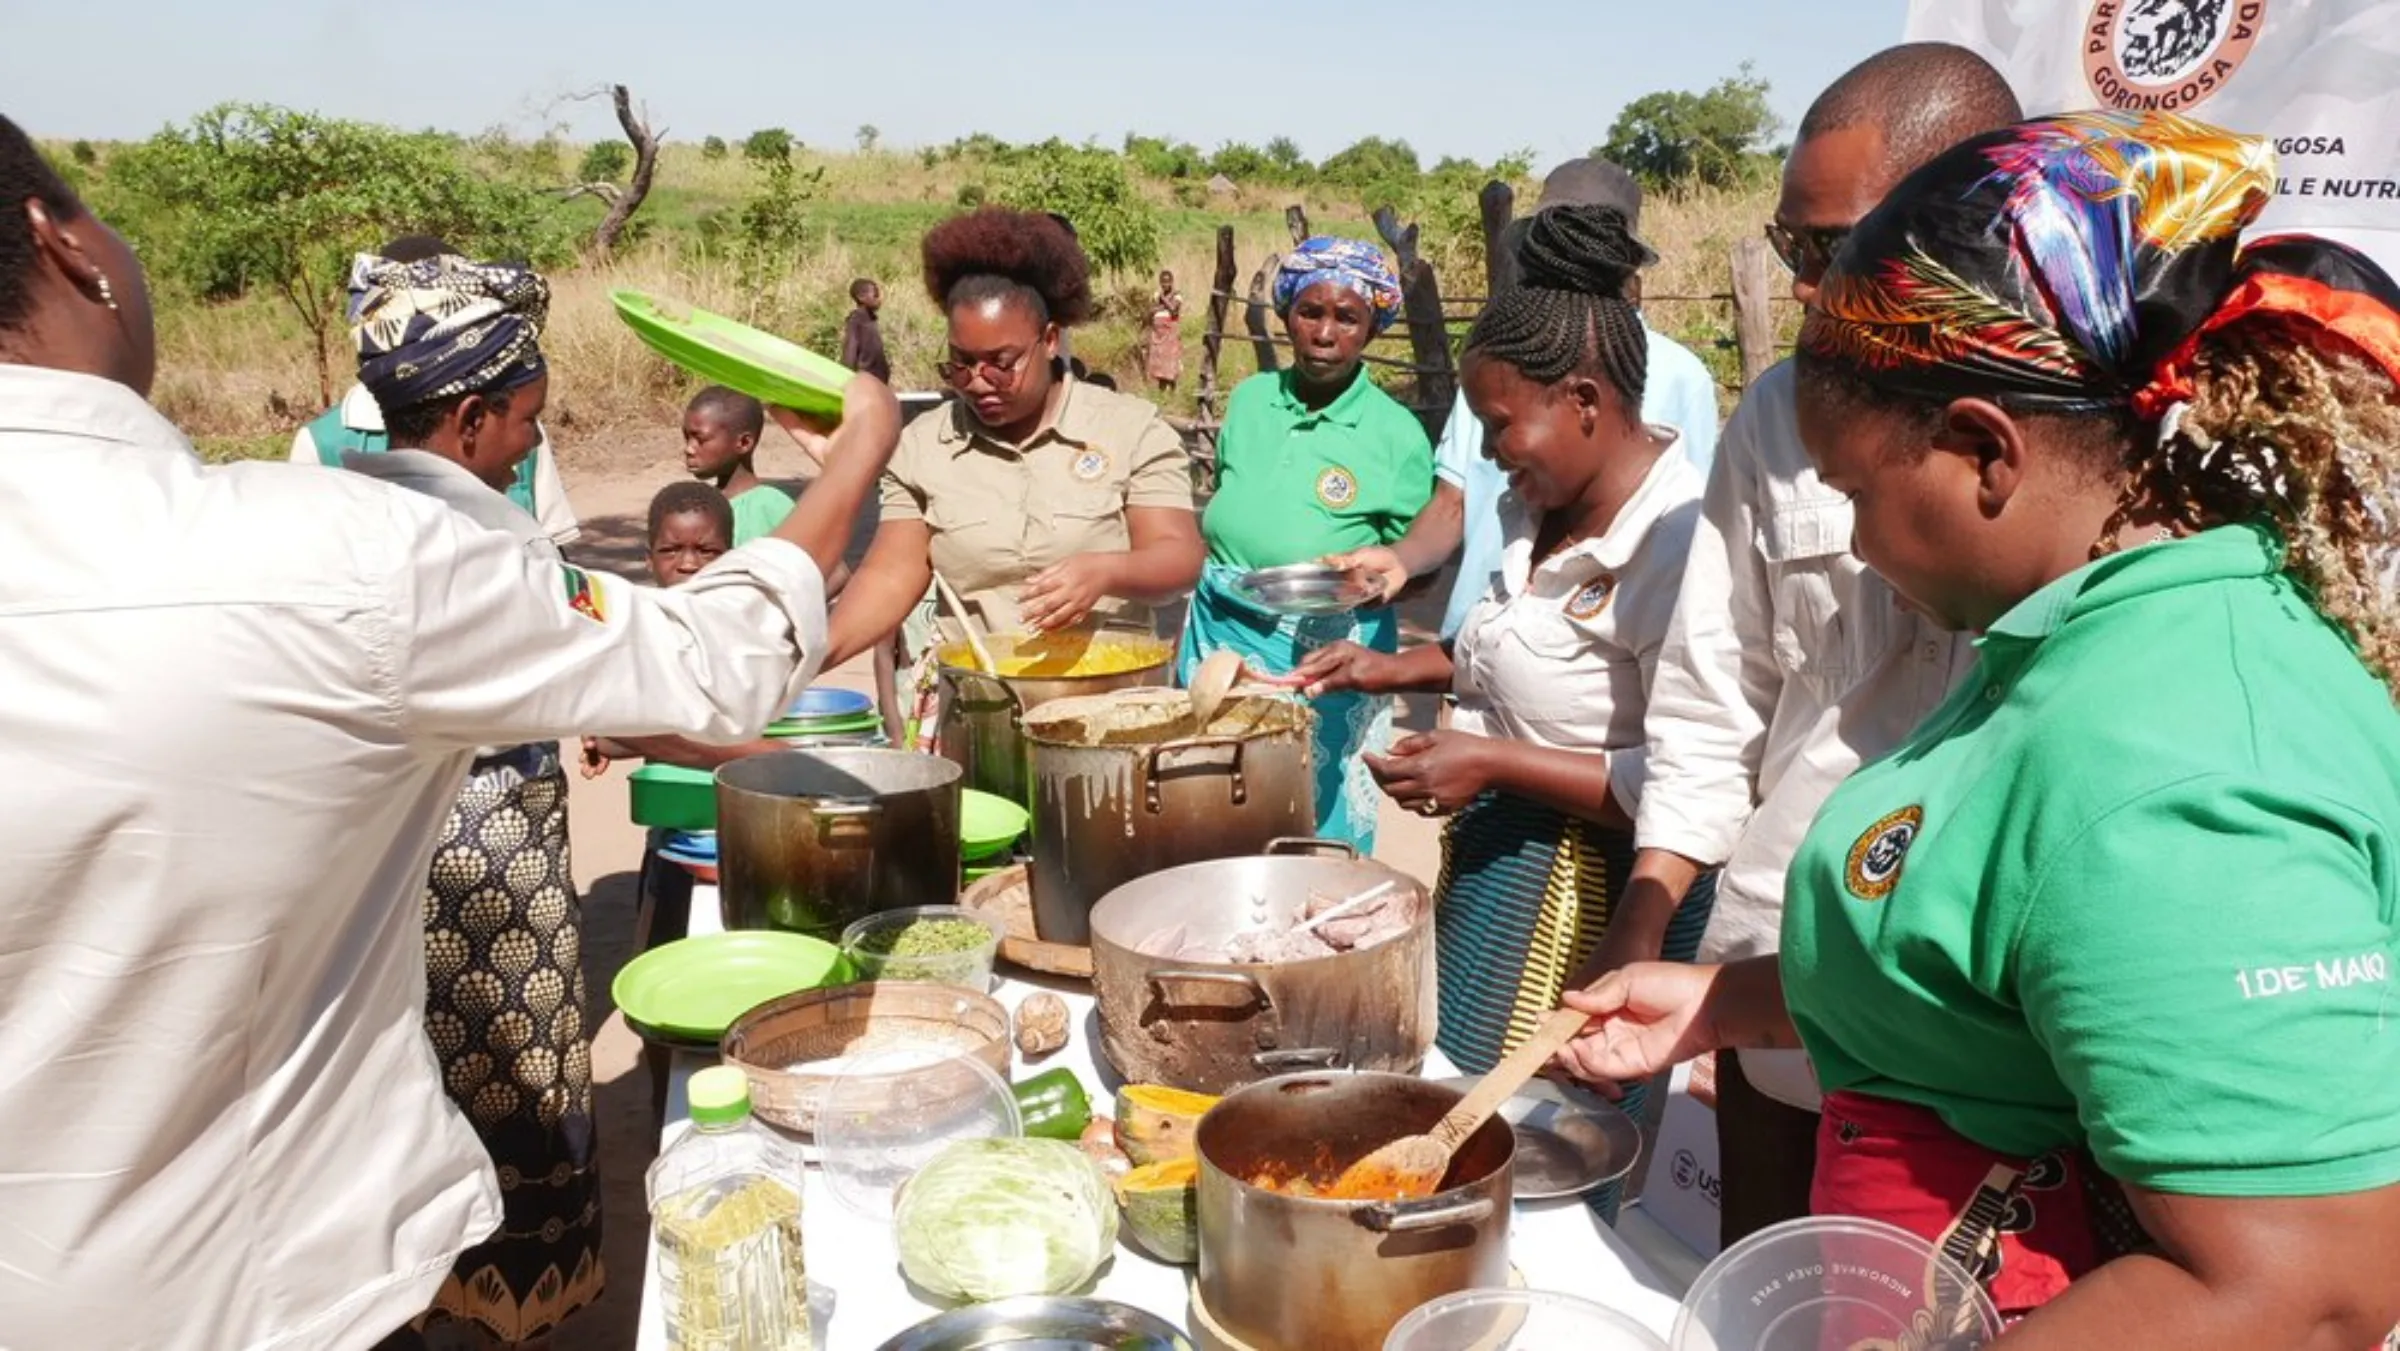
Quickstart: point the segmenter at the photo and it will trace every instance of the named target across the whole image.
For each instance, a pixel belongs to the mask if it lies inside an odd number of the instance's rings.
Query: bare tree
[[[568,96],[578,100],[606,95],[611,98],[617,119],[636,156],[631,178],[621,191],[601,191],[605,184],[580,185],[570,196],[588,192],[610,201],[611,206],[595,233],[591,252],[597,257],[609,256],[652,186],[664,130],[652,131],[646,106],[637,114],[627,85],[615,84]]]

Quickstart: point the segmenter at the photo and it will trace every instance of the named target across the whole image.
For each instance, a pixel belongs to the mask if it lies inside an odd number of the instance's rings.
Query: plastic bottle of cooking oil
[[[694,1073],[687,1088],[692,1129],[660,1154],[646,1176],[668,1345],[676,1351],[813,1351],[801,1224],[801,1162],[789,1145],[751,1117],[746,1077],[738,1067],[716,1066]]]

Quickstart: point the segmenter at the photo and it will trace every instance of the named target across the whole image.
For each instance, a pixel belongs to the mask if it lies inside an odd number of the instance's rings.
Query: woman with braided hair
[[[1828,799],[1792,863],[1780,958],[1713,966],[1630,965],[1569,1002],[1598,1018],[1566,1057],[1579,1072],[1610,1081],[1724,1046],[1805,1045],[1827,1092],[1812,1208],[1888,1221],[1941,1243],[2025,1320],[2005,1339],[2012,1351],[2129,1346],[2362,1350],[2400,1319],[2400,1038],[2392,1019],[2400,896],[2400,607],[2384,579],[2400,519],[2400,290],[2363,257],[2323,240],[2240,240],[2275,188],[2266,145],[2174,116],[2107,113],[2031,121],[1965,142],[1902,182],[1842,245],[1801,333],[1799,428],[1822,480],[1855,504],[1855,550],[1918,610],[1979,637],[1979,663],[1948,701],[1891,754],[1860,769]]]
[[[1633,854],[1630,821],[1643,780],[1643,722],[1648,681],[1674,605],[1703,484],[1670,430],[1641,423],[1647,340],[1625,286],[1652,257],[1614,206],[1550,207],[1533,218],[1519,251],[1521,284],[1491,302],[1466,339],[1462,371],[1466,399],[1487,430],[1483,450],[1507,472],[1504,566],[1451,643],[1430,643],[1387,655],[1348,642],[1313,652],[1295,676],[1307,691],[1452,691],[1461,703],[1453,728],[1409,737],[1369,763],[1387,794],[1423,814],[1457,813],[1447,832],[1436,918],[1442,1049],[1463,1072],[1484,1073],[1558,1003],[1563,982],[1598,945]],[[1667,948],[1687,960],[1695,951],[1708,908],[1705,894],[1682,907]],[[1613,1187],[1592,1198],[1613,1219]]]

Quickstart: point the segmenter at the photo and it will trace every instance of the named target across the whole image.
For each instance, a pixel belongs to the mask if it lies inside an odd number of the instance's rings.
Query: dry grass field
[[[900,385],[929,387],[940,346],[940,318],[916,281],[916,244],[924,229],[982,193],[990,171],[968,160],[926,164],[918,153],[799,154],[802,172],[823,171],[804,204],[808,240],[777,267],[744,271],[712,237],[757,184],[757,171],[737,155],[711,160],[693,145],[668,146],[634,241],[611,258],[553,270],[553,311],[545,341],[554,369],[551,422],[563,456],[669,424],[692,382],[648,352],[615,317],[607,293],[620,286],[644,290],[756,322],[819,350],[834,351],[852,277],[873,276],[885,283],[884,327]],[[319,403],[311,336],[278,300],[264,294],[206,303],[168,293],[159,302],[161,369],[155,402],[215,458],[276,453]],[[1361,204],[1318,192],[1250,186],[1211,196],[1201,184],[1142,181],[1139,188],[1158,210],[1162,265],[1175,271],[1186,298],[1186,377],[1169,410],[1188,413],[1194,396],[1217,226],[1235,226],[1240,290],[1259,263],[1287,243],[1284,207],[1301,204],[1317,230],[1374,237]],[[1663,259],[1646,280],[1651,323],[1701,352],[1728,381],[1734,376],[1731,307],[1710,297],[1729,289],[1729,246],[1760,228],[1772,208],[1769,193],[1698,190],[1652,197],[1642,231]],[[1133,389],[1142,387],[1140,329],[1152,283],[1147,276],[1104,277],[1102,315],[1076,336],[1076,355]],[[1483,292],[1480,243],[1425,222],[1422,246],[1452,297]],[[1227,387],[1254,370],[1246,343],[1228,342],[1220,373]],[[1395,335],[1381,351],[1401,358],[1407,345]],[[1449,221],[1472,220],[1471,203],[1462,202]],[[1520,202],[1531,203],[1535,185],[1519,184]]]

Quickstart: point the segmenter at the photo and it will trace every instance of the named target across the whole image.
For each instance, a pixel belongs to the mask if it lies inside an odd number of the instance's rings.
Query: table
[[[819,1168],[810,1167],[804,1183],[803,1218],[808,1269],[817,1304],[819,1351],[875,1351],[884,1341],[940,1309],[911,1293],[900,1272],[890,1227],[850,1210],[833,1195]],[[1676,1311],[1682,1284],[1665,1278],[1576,1199],[1516,1205],[1510,1232],[1510,1257],[1531,1287],[1577,1294],[1616,1308],[1666,1336]],[[993,997],[1012,1011],[1025,995],[1047,987],[1070,1005],[1069,1046],[1014,1076],[1062,1066],[1073,1070],[1093,1095],[1095,1111],[1103,1111],[1119,1080],[1098,1058],[1094,997],[1083,983],[1026,976],[1006,968]],[[1190,1268],[1159,1264],[1122,1238],[1088,1294],[1142,1308],[1188,1328]],[[716,1059],[703,1053],[677,1052],[671,1066],[661,1149],[687,1130],[685,1092],[691,1074]],[[656,1282],[645,1268],[638,1351],[666,1351],[667,1344]],[[696,935],[721,927],[715,887],[696,886],[692,898],[690,928]],[[1445,1077],[1453,1071],[1436,1050],[1424,1071],[1428,1077]]]

